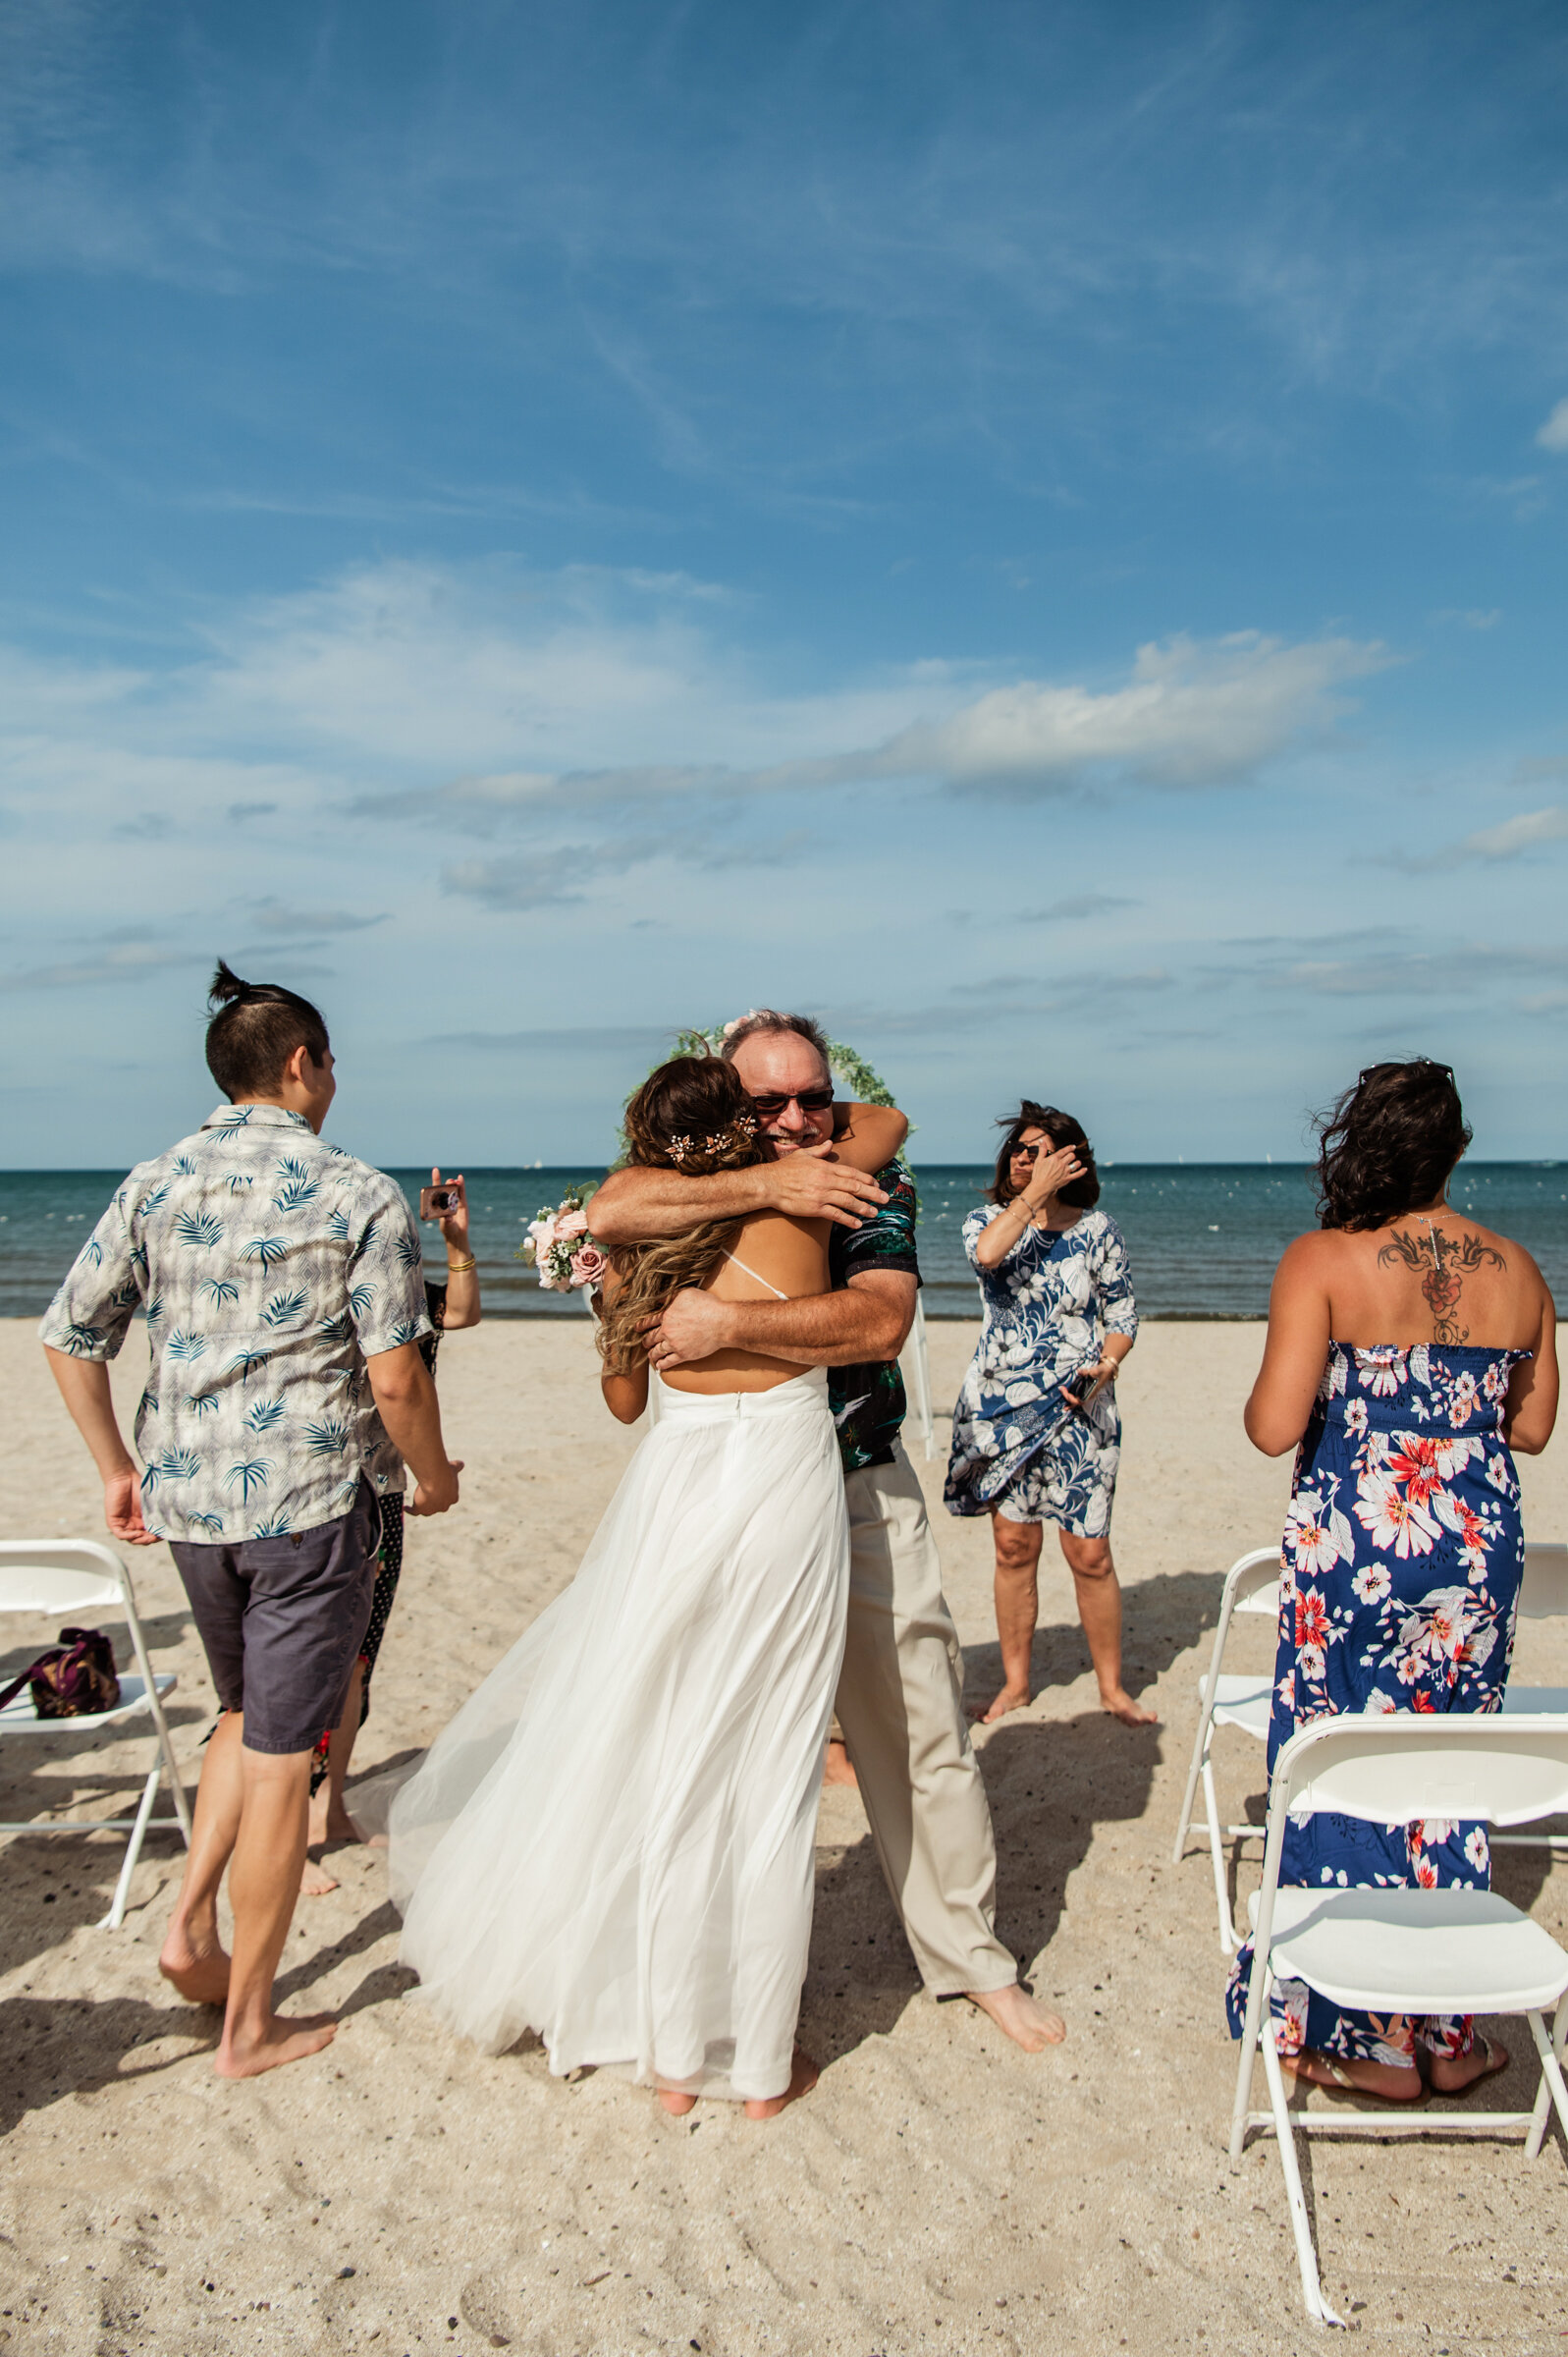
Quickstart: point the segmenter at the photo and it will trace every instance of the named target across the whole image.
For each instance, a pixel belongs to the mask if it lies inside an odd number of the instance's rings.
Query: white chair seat
[[[1517,2013],[1553,2006],[1568,1987],[1568,1956],[1546,1931],[1495,1892],[1465,1888],[1315,1890],[1281,1886],[1277,1891],[1271,1963],[1276,1977],[1301,1979],[1332,2002],[1381,2014],[1396,2009],[1420,2014]],[[1256,1928],[1261,1891],[1249,1900],[1249,1915]]]
[[[178,1683],[174,1672],[154,1673],[136,1610],[131,1575],[118,1555],[101,1541],[57,1539],[0,1541],[0,1612],[87,1626],[106,1612],[126,1624],[135,1669],[120,1676],[120,1700],[112,1711],[56,1719],[38,1718],[26,1686],[0,1714],[0,1736],[46,1739],[56,1760],[69,1742],[81,1746],[100,1731],[111,1729],[151,1739],[152,1753],[134,1817],[9,1819],[0,1825],[0,1834],[71,1836],[105,1831],[125,1831],[128,1837],[113,1897],[100,1928],[117,1929],[123,1924],[132,1879],[147,1832],[154,1827],[178,1831],[189,1848],[192,1822],[163,1708],[163,1698]],[[158,1784],[167,1778],[174,1810],[172,1818],[152,1816]],[[92,1763],[93,1781],[104,1778],[104,1763]]]
[[[1568,1715],[1568,1687],[1535,1687],[1510,1685],[1505,1691],[1502,1706],[1502,1715]]]
[[[140,1676],[130,1672],[120,1676],[121,1700],[112,1711],[46,1719],[35,1715],[30,1692],[26,1686],[0,1714],[0,1735],[59,1736],[88,1732],[117,1723],[148,1708],[146,1685]],[[176,1673],[155,1673],[154,1684],[160,1698],[172,1691],[178,1682]]]
[[[1253,1673],[1220,1672],[1215,1682],[1216,1690],[1212,1724],[1236,1727],[1261,1740],[1267,1740],[1273,1696],[1272,1672]],[[1210,1682],[1208,1675],[1199,1679],[1200,1701],[1207,1701]]]

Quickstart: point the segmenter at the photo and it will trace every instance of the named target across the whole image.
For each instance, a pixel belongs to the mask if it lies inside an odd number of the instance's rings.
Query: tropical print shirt
[[[222,1106],[195,1135],[131,1173],[85,1244],[43,1319],[39,1338],[52,1348],[100,1363],[117,1356],[136,1308],[145,1309],[151,1367],[135,1422],[144,1522],[161,1537],[212,1544],[306,1531],[349,1510],[362,1473],[380,1493],[403,1490],[404,1468],[375,1408],[364,1360],[429,1334],[419,1240],[406,1200],[394,1180],[318,1138],[303,1118],[278,1105]]]
[[[838,1428],[840,1453],[845,1473],[892,1461],[906,1410],[906,1395],[897,1359],[828,1368],[830,1402]],[[920,1281],[914,1234],[918,1205],[915,1186],[896,1161],[877,1173],[877,1184],[890,1198],[859,1230],[834,1228],[830,1245],[830,1277],[834,1289],[840,1289],[857,1274],[870,1270],[905,1271]]]

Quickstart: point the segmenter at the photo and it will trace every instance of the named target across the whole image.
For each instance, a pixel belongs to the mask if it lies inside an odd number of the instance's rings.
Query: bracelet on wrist
[[[449,1255],[447,1267],[449,1276],[470,1272],[478,1267],[476,1257],[470,1257],[455,1260]]]

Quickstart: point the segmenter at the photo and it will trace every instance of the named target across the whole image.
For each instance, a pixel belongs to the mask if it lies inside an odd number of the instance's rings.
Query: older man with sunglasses
[[[827,1365],[845,1472],[852,1551],[848,1631],[836,1709],[889,1886],[924,1981],[934,1997],[966,1996],[1029,2053],[1060,2041],[1064,2025],[1024,1988],[994,1928],[995,1853],[990,1811],[961,1708],[962,1661],[919,1485],[899,1439],[905,1404],[897,1358],[913,1319],[918,1289],[913,1188],[894,1163],[871,1178],[831,1160],[833,1137],[851,1110],[835,1102],[826,1038],[811,1018],[758,1010],[730,1028],[724,1045],[778,1151],[776,1162],[700,1178],[656,1169],[619,1171],[594,1196],[593,1234],[611,1248],[763,1210],[831,1221],[834,1292],[779,1302],[728,1301],[687,1289],[671,1302],[649,1351],[654,1365],[668,1369],[730,1347],[756,1350],[805,1366]]]

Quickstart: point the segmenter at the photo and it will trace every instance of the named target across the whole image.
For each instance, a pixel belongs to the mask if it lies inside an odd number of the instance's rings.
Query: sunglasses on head
[[[752,1094],[751,1102],[758,1116],[765,1122],[776,1120],[791,1102],[798,1105],[803,1113],[820,1113],[831,1109],[835,1101],[834,1087],[830,1084],[812,1089],[782,1094]]]

